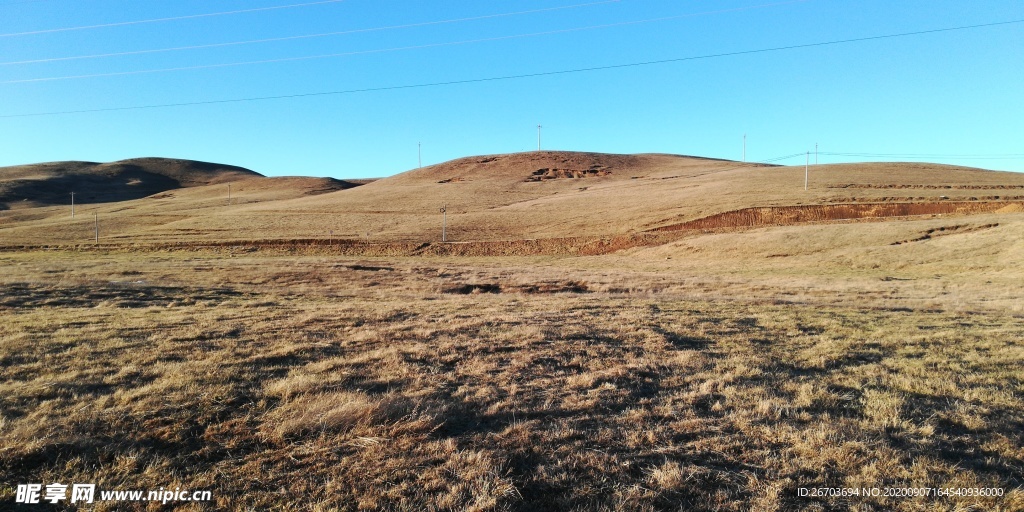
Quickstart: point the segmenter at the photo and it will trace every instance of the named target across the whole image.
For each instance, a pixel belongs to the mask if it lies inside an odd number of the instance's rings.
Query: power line
[[[762,164],[767,163],[771,163],[780,161],[794,158],[801,155],[803,153],[796,153],[778,157],[772,159],[764,160],[754,163],[760,163]]]
[[[24,1],[9,2],[0,4],[0,7],[4,7],[25,4],[36,3],[56,1],[63,1],[61,0],[22,0]]]
[[[413,84],[387,86],[331,91],[255,97],[200,101],[103,108],[0,115],[0,118],[34,117],[43,116],[162,108],[247,102],[347,94],[445,86],[499,81],[549,76],[654,65],[715,58],[755,54],[789,50],[920,35],[1024,23],[1024,19],[962,26],[839,40],[713,54],[582,68],[480,78]]]
[[[480,20],[577,8],[620,2],[620,0],[602,0],[602,1],[513,12],[501,13],[453,19],[440,20],[398,25],[385,26],[330,32],[279,37],[240,41],[140,50],[87,55],[61,57],[5,62],[0,62],[0,66],[5,65],[17,65],[63,61],[156,53],[202,49],[294,40],[380,31],[420,27]]]
[[[22,0],[24,1],[10,2],[0,4],[0,7],[12,6],[17,5],[33,3],[48,2],[55,0]]]
[[[274,6],[208,13],[130,21],[91,25],[40,30],[1,34],[0,37],[12,37],[83,30],[141,24],[208,17],[274,10],[342,2],[346,0],[318,0],[318,1],[278,6]]]
[[[751,162],[743,162],[739,165],[723,169],[719,169],[700,175],[722,172],[738,169],[756,167],[762,164],[769,164],[794,158],[798,156],[803,156],[804,152],[801,152],[772,158],[770,159]]]
[[[944,159],[1020,159],[1024,158],[1024,153],[1012,154],[928,154],[900,153],[855,153],[833,152],[821,152],[822,155],[855,157],[874,158],[895,158],[918,159],[943,158]]]
[[[741,169],[745,169],[756,168],[760,165],[773,163],[793,158],[804,155],[802,152],[772,158],[766,160],[751,162],[742,162],[737,165],[721,169],[717,169],[686,177],[690,178],[694,178],[707,175],[731,171]]]
[[[686,175],[660,178],[660,179],[691,178],[695,178],[713,174],[741,169],[754,169],[759,167],[759,165],[768,164],[804,155],[802,152],[759,161],[747,162],[739,162],[731,161],[739,165],[732,166],[691,175]],[[630,183],[628,184],[622,184],[622,187],[629,188],[643,186],[638,183]],[[722,162],[731,162],[728,160],[718,160]],[[686,156],[684,155],[676,155],[679,156]]]
[[[673,16],[589,26],[522,34],[457,41],[377,49],[304,56],[224,63],[129,71],[23,79],[0,81],[0,84],[10,84],[120,76],[218,68],[309,60],[422,49],[524,38],[568,33],[589,30],[603,29],[714,14],[761,7],[768,7],[808,1],[809,0],[793,0],[786,2],[741,8],[695,13]]]

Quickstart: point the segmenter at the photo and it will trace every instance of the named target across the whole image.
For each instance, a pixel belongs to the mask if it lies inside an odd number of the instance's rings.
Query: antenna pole
[[[74,218],[75,216],[75,207],[74,198],[75,192],[70,192],[71,198],[71,217]]]
[[[816,167],[818,164],[818,143],[816,143],[815,146],[815,161]]]
[[[94,211],[94,237],[95,243],[99,244],[98,243],[99,236],[98,217],[98,213]]]
[[[807,152],[805,156],[805,188],[804,186],[805,192],[808,188],[808,176],[809,156],[809,152]]]
[[[445,203],[440,210],[443,215],[442,236],[442,242],[446,242],[446,205]]]
[[[422,157],[421,146],[421,142],[418,142],[418,167],[421,168],[422,166]]]
[[[538,124],[537,127],[538,131],[537,142],[537,150],[540,151],[541,149],[541,130],[542,126]]]
[[[227,200],[228,198],[228,202],[230,205],[231,197],[231,187],[230,182],[227,186],[228,190],[228,195]]]

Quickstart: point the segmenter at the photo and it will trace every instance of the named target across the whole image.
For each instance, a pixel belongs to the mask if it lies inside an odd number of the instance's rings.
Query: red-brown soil
[[[607,254],[631,248],[664,244],[693,231],[722,230],[919,216],[962,215],[989,213],[1009,213],[1024,211],[1024,204],[1003,202],[946,202],[942,203],[898,203],[800,206],[751,208],[723,213],[683,223],[659,227],[643,233],[603,237],[582,236],[517,240],[452,242],[371,242],[348,239],[287,239],[178,242],[139,244],[123,243],[116,244],[44,245],[23,245],[0,247],[0,250],[17,250],[76,247],[83,250],[221,250],[233,253],[243,253],[266,250],[313,254],[384,257],[413,256],[454,256],[465,257],[488,256],[568,255],[587,256]],[[924,240],[945,234],[928,232],[921,237],[896,242],[892,245]],[[931,231],[957,231],[958,225]],[[960,232],[973,231],[999,225],[991,224]]]
[[[671,231],[791,225],[800,223],[929,215],[990,213],[1015,204],[1004,202],[935,202],[933,203],[891,203],[794,206],[750,208],[727,212],[695,220],[656,228],[651,231]]]

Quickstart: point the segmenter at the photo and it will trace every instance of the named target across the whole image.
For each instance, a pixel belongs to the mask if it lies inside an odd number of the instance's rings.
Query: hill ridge
[[[60,161],[0,167],[0,209],[43,206],[69,203],[71,193],[75,193],[75,201],[81,204],[132,200],[175,189],[229,182],[249,178],[264,178],[262,174],[245,168],[232,165],[185,159],[154,157],[139,157],[103,163],[84,161]]]

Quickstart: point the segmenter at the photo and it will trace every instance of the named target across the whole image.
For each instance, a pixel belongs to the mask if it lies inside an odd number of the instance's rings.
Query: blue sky
[[[878,0],[617,0],[422,1],[389,0],[0,0],[0,166],[59,160],[109,161],[144,156],[186,158],[240,165],[268,175],[311,175],[344,178],[386,176],[417,167],[417,143],[422,143],[423,165],[471,155],[535,150],[538,123],[544,148],[617,153],[660,152],[740,159],[746,133],[748,160],[764,160],[820,147],[819,161],[926,160],[1024,172],[1024,23],[886,39],[518,79],[245,102],[23,117],[17,115],[379,88],[538,73],[708,55],[1023,19],[1024,5],[1021,1]],[[55,59],[271,39],[283,40],[89,58]],[[824,153],[865,153],[864,158]],[[873,156],[889,154],[927,155],[919,157]]]

